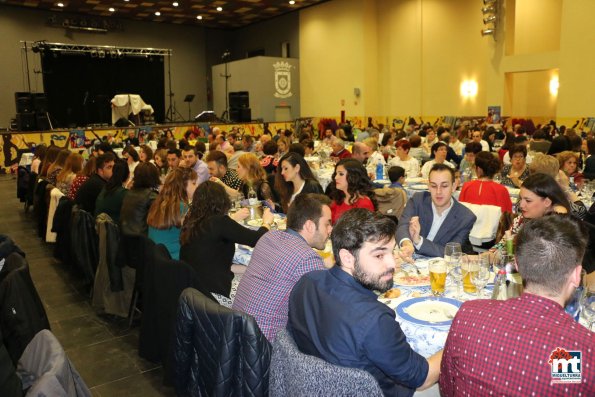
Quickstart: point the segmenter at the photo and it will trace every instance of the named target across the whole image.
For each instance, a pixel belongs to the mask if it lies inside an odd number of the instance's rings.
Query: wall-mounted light
[[[484,27],[481,31],[482,36],[492,36],[495,41],[496,39],[496,31],[499,21],[499,0],[483,0],[484,6],[481,10],[483,14],[483,21]]]
[[[465,80],[461,83],[460,90],[461,95],[465,98],[472,98],[476,96],[478,92],[478,85],[476,81],[472,80]]]
[[[481,32],[482,36],[494,35],[495,32],[494,29],[489,28],[487,29],[483,29]]]
[[[549,90],[551,95],[553,96],[557,96],[558,94],[559,84],[559,80],[558,76],[554,76],[550,79],[549,86]]]

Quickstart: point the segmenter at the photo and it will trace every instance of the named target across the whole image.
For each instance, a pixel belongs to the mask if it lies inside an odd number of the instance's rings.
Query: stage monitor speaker
[[[229,107],[232,108],[249,108],[249,92],[247,91],[241,91],[237,92],[230,92],[229,95]]]
[[[51,128],[47,114],[48,113],[37,113],[36,115],[37,129],[40,130],[50,130]]]
[[[231,108],[230,111],[230,120],[234,122],[250,122],[251,120],[251,109],[249,108]]]
[[[25,113],[17,113],[17,129],[20,131],[32,131],[36,130],[36,118],[35,113],[31,112],[27,112]]]
[[[43,113],[45,114],[48,110],[48,103],[46,95],[43,93],[34,93],[36,94],[32,94],[33,101],[33,105],[35,112],[39,113]]]
[[[15,105],[17,113],[26,113],[34,111],[31,95],[30,93],[21,92],[17,92],[15,95]]]

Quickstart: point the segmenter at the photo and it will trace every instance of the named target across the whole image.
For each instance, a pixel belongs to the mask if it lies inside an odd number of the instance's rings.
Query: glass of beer
[[[445,291],[445,287],[447,272],[447,266],[445,261],[439,260],[430,263],[429,268],[431,288],[432,294],[437,297],[442,296]]]
[[[475,286],[472,281],[472,278],[478,273],[480,266],[480,257],[477,255],[465,255],[462,262],[461,267],[463,278],[463,288],[464,292],[469,293],[476,293],[477,290]]]

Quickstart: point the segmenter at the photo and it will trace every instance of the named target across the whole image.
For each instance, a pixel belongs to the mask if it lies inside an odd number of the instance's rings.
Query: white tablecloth
[[[120,94],[114,96],[111,101],[112,107],[112,123],[114,124],[118,119],[123,118],[127,119],[130,114],[136,115],[144,110],[148,110],[152,115],[154,112],[152,106],[144,102],[140,95],[134,94]]]

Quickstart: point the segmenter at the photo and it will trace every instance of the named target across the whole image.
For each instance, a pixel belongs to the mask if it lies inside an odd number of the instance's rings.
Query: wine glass
[[[476,272],[471,272],[471,280],[472,284],[476,287],[476,293],[478,298],[480,298],[482,294],[481,293],[483,289],[484,289],[488,282],[490,277],[489,262],[488,258],[479,258],[478,264],[478,268]]]
[[[456,242],[448,242],[445,246],[444,254],[444,258],[448,265],[451,261],[451,256],[456,255],[462,255],[462,253],[461,244]]]

